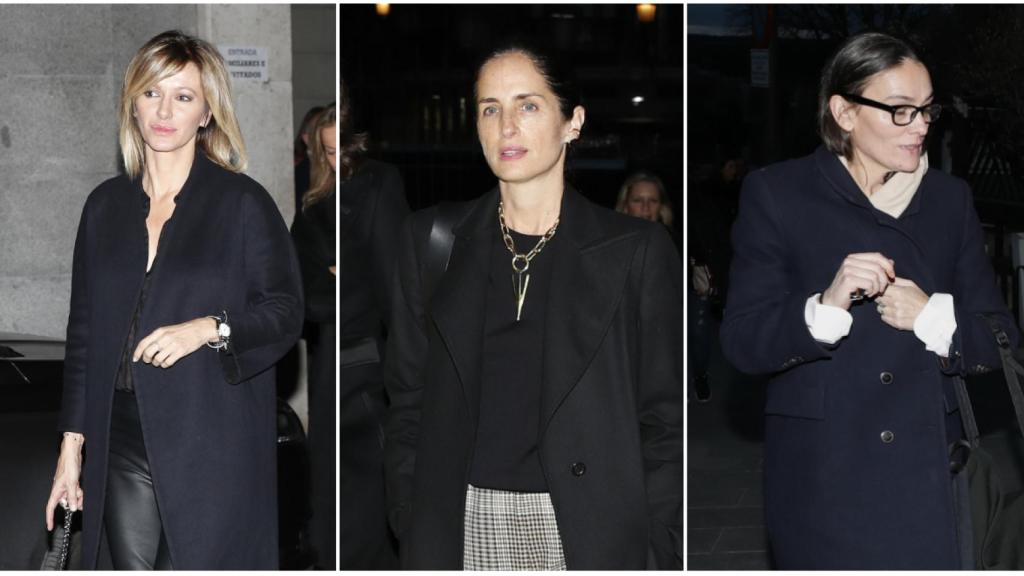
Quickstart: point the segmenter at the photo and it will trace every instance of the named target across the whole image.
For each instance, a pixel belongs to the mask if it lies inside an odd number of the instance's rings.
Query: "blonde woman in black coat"
[[[84,208],[75,245],[60,428],[65,434],[46,515],[48,528],[57,503],[83,510],[82,568],[96,568],[102,531],[116,569],[277,569],[276,414],[274,364],[295,343],[301,329],[303,310],[299,271],[287,229],[273,200],[260,185],[243,174],[247,157],[233,109],[228,72],[215,46],[175,31],[158,35],[143,46],[128,65],[121,96],[120,139],[126,174],[104,182],[91,193]]]

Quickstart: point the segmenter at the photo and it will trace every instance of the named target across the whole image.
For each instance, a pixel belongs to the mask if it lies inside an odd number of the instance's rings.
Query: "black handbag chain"
[[[60,560],[57,569],[60,570],[66,570],[70,544],[71,527],[73,512],[70,507],[65,507],[64,524],[64,529],[62,537]]]

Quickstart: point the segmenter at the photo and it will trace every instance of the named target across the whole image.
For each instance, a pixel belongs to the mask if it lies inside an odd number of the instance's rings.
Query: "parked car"
[[[58,339],[0,332],[0,570],[38,570],[48,549],[59,548],[60,542],[53,542],[45,527],[44,508],[49,495],[61,438],[56,428],[61,402],[64,342]],[[310,513],[308,459],[305,435],[298,418],[285,401],[278,400],[279,542],[282,569],[302,569],[310,567],[311,555],[306,535]],[[68,569],[77,568],[78,549],[75,545],[79,521],[72,528],[72,549]]]

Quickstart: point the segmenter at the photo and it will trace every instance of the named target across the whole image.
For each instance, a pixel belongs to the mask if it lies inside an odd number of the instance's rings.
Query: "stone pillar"
[[[293,126],[296,132],[306,111],[315,106],[324,106],[336,100],[337,94],[337,62],[336,55],[337,23],[336,5],[326,5],[295,5],[291,6],[292,20],[293,103]]]

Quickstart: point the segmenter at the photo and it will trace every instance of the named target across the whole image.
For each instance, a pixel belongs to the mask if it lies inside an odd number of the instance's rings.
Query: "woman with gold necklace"
[[[477,72],[475,88],[476,120],[481,149],[499,185],[482,197],[458,206],[451,232],[454,237],[444,273],[434,284],[428,252],[438,209],[414,213],[405,230],[399,254],[387,359],[387,384],[391,405],[386,430],[386,465],[390,522],[399,539],[403,567],[421,569],[681,569],[683,468],[682,287],[680,262],[664,228],[593,205],[563,180],[567,147],[580,136],[586,114],[565,78],[537,51],[513,45],[491,53]]]

